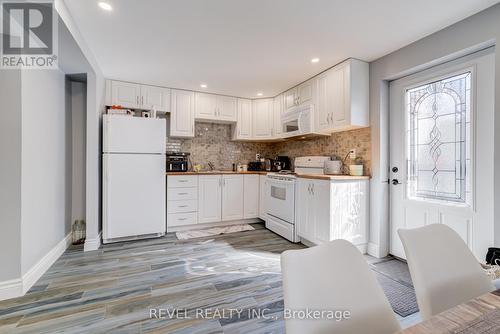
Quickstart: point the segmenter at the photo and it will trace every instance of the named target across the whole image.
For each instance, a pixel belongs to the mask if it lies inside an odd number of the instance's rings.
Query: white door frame
[[[486,247],[493,245],[493,212],[494,208],[493,197],[493,141],[494,127],[493,123],[494,115],[494,75],[490,65],[494,65],[494,54],[493,47],[470,55],[390,82],[390,115],[389,119],[390,139],[390,180],[399,179],[403,184],[395,185],[389,184],[390,190],[390,220],[389,229],[390,253],[400,257],[405,257],[396,229],[418,227],[413,223],[407,224],[406,217],[417,217],[416,222],[421,226],[432,223],[446,223],[456,230],[461,235],[478,258],[484,257]],[[407,113],[404,106],[405,100],[403,95],[406,90],[424,83],[438,80],[470,70],[472,74],[471,81],[472,88],[471,107],[471,173],[470,178],[473,197],[470,206],[411,201],[407,199],[406,192],[407,165],[405,160],[406,140],[405,134]],[[393,172],[392,169],[396,164],[400,172]],[[476,161],[481,161],[481,166],[477,170]],[[481,91],[476,91],[477,85],[481,85]]]

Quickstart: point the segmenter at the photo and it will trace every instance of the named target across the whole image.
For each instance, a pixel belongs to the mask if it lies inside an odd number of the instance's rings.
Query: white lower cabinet
[[[265,175],[259,175],[259,218],[265,221],[267,212],[266,208],[267,190],[268,192],[267,181],[267,176]]]
[[[196,175],[167,176],[167,232],[171,232],[173,228],[196,224],[198,221],[198,176]]]
[[[345,239],[364,249],[367,243],[368,231],[367,219],[368,213],[368,180],[331,181],[327,180],[315,180],[299,178],[297,182],[296,221],[299,236],[315,244],[319,244],[336,239]]]
[[[255,219],[259,217],[260,193],[259,174],[212,174],[210,175],[176,175],[167,177],[167,231],[172,231],[179,227],[191,225],[217,223],[235,221],[246,219]]]
[[[244,182],[244,187],[243,185],[244,193],[244,213],[243,215],[245,219],[256,218],[260,217],[259,216],[259,175],[255,174],[248,174],[243,176]]]
[[[198,190],[199,206],[198,223],[209,223],[221,221],[222,199],[221,195],[222,191],[221,183],[222,181],[221,175],[199,175],[199,185]]]
[[[243,219],[243,214],[244,198],[243,194],[244,188],[243,175],[222,175],[222,221],[229,221],[234,220]]]

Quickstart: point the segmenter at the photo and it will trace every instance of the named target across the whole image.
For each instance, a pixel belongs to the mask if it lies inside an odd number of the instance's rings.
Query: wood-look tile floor
[[[25,296],[0,302],[0,333],[192,333],[284,333],[284,324],[282,318],[283,303],[279,255],[285,250],[302,248],[301,244],[293,244],[269,231],[260,224],[254,224],[255,230],[211,237],[179,241],[172,233],[163,238],[106,245],[97,251],[84,253],[80,248],[69,248]],[[216,314],[195,314],[197,308],[213,312],[216,308],[245,310],[240,317],[224,314],[218,319]],[[150,318],[150,309],[167,311],[178,310],[178,317],[170,317],[164,313],[165,319]],[[246,310],[262,310],[266,317],[250,316]]]

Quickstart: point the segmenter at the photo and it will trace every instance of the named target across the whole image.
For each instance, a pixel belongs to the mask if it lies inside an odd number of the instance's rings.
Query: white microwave
[[[285,138],[310,134],[313,132],[313,110],[314,106],[312,104],[310,105],[299,106],[293,109],[282,114],[281,119],[281,124],[282,136]]]

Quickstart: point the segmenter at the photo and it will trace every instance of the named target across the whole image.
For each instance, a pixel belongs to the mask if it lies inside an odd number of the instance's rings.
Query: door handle
[[[391,181],[393,185],[398,185],[403,183],[400,183],[398,179],[394,179]]]

